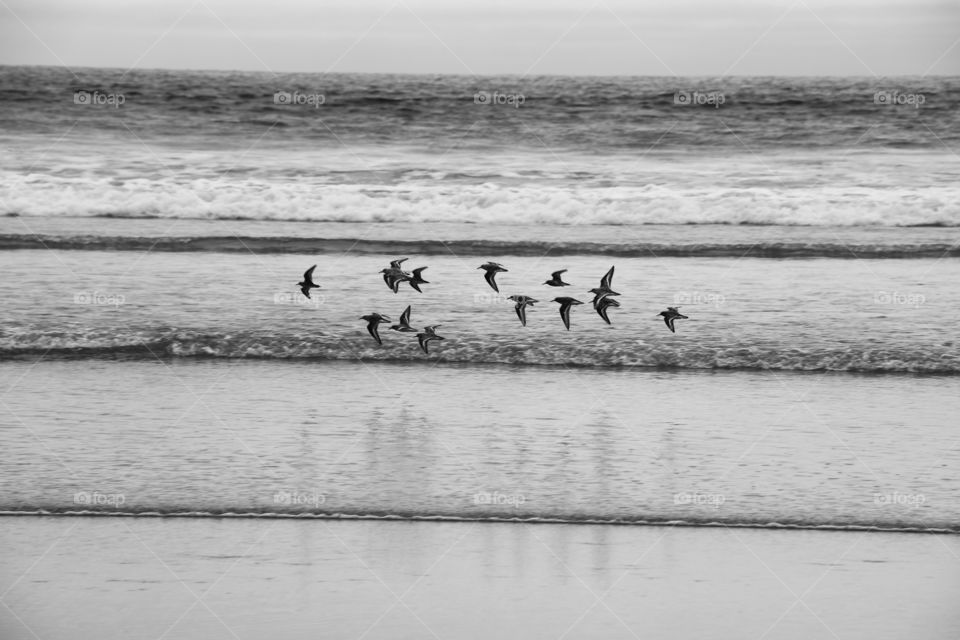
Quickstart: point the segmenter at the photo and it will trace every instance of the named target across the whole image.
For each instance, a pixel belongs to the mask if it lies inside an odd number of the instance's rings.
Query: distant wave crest
[[[116,251],[187,252],[341,254],[345,253],[398,255],[413,253],[423,255],[498,256],[599,255],[624,258],[641,257],[685,257],[887,259],[960,257],[960,243],[913,243],[769,242],[738,242],[677,244],[625,242],[615,244],[571,241],[564,242],[473,240],[391,240],[359,238],[265,237],[215,236],[191,237],[123,237],[94,235],[64,236],[29,234],[0,234],[0,250],[37,249]]]

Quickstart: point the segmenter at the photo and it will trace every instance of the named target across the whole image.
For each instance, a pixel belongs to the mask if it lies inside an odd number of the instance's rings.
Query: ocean
[[[4,516],[0,626],[5,638],[256,637],[423,637],[635,636],[638,628],[655,637],[957,637],[959,537],[960,290],[960,79],[456,77],[0,67],[0,414],[0,512]],[[413,327],[440,325],[427,354],[412,335],[382,327],[379,346],[359,317],[376,311],[396,320],[409,305]],[[426,266],[421,294],[404,283],[393,293],[378,272],[399,257],[409,269]],[[592,289],[612,266],[618,303],[606,325],[590,305]],[[477,268],[487,260],[504,264],[496,293]],[[579,298],[566,331],[552,297]],[[521,327],[509,295],[537,298]],[[296,284],[313,264],[318,288],[307,300]],[[672,333],[658,314],[669,306],[684,314]],[[555,289],[542,284],[559,269],[570,286]]]

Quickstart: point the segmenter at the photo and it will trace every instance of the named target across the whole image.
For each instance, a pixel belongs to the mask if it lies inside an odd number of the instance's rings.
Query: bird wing
[[[499,290],[495,278],[497,272],[492,270],[487,270],[484,277],[486,281],[495,291],[499,293]]]
[[[604,321],[608,324],[612,324],[608,317],[607,313],[608,305],[601,305],[596,308],[597,312]]]
[[[612,280],[614,273],[614,265],[610,269],[601,280],[601,288],[611,288],[612,284]]]
[[[525,304],[519,303],[515,307],[517,315],[521,322],[522,326],[526,326],[526,315]]]
[[[664,320],[667,327],[669,328],[672,333],[676,333],[673,325],[674,319],[674,317],[670,316],[664,316]]]
[[[570,303],[566,302],[561,303],[560,312],[561,317],[566,328],[569,330],[570,326]]]
[[[378,344],[382,344],[378,329],[378,322],[372,320],[368,325],[368,331]]]
[[[304,282],[308,284],[313,284],[312,277],[314,271],[317,265],[314,265],[304,272]]]
[[[551,278],[555,280],[560,280],[562,274],[568,271],[567,269],[563,269],[553,272],[552,271]]]
[[[408,305],[408,306],[401,315],[399,320],[399,324],[405,326],[409,325],[410,316],[411,312],[411,306],[413,305]]]

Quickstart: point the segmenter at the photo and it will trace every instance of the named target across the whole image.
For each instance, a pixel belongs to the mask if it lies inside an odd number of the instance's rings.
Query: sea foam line
[[[335,513],[233,512],[183,511],[176,512],[72,510],[54,511],[39,509],[35,510],[0,510],[0,516],[15,517],[115,517],[138,518],[199,518],[345,520],[450,522],[537,524],[647,526],[796,530],[938,534],[959,535],[960,530],[946,527],[929,527],[864,524],[764,522],[703,520],[651,519],[615,519],[587,518],[579,519],[538,516],[518,517],[494,516],[455,516],[439,514],[408,514]]]

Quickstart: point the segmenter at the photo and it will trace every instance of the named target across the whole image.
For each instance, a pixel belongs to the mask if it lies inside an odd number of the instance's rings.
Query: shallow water
[[[953,259],[875,260],[781,260],[714,258],[612,258],[588,255],[557,258],[514,257],[505,262],[510,272],[498,275],[499,295],[485,284],[476,257],[410,255],[410,267],[429,265],[422,295],[404,285],[398,294],[391,293],[378,274],[392,256],[350,254],[326,256],[28,250],[0,253],[0,266],[9,277],[0,284],[0,295],[8,302],[1,312],[0,350],[8,354],[69,355],[80,348],[106,354],[149,346],[144,356],[162,355],[282,358],[388,359],[602,366],[658,366],[795,370],[842,370],[955,373],[960,371],[960,346],[955,341],[960,296],[954,284],[960,276],[960,263]],[[440,323],[444,342],[433,342],[431,356],[422,355],[414,342],[383,327],[384,345],[380,348],[367,334],[360,316],[377,310],[396,320],[407,305],[413,305],[411,320],[415,327]],[[622,307],[610,310],[611,325],[606,325],[590,307],[589,292],[613,263],[616,267],[614,282]],[[570,294],[587,303],[572,310],[572,331],[564,331],[553,296]],[[542,301],[528,311],[528,327],[521,327],[507,295],[528,294]],[[305,268],[317,262],[316,278],[323,288],[307,301],[295,286]],[[691,319],[677,322],[677,334],[670,334],[657,313],[673,304]],[[564,276],[573,286],[556,289],[540,284],[557,268],[570,269]]]
[[[706,523],[931,529],[954,529],[960,520],[952,417],[960,410],[959,378],[548,368],[417,363],[237,361],[70,361],[0,365],[6,407],[17,419],[3,434],[0,490],[4,510],[190,513],[310,513],[482,519],[533,519]],[[57,404],[45,402],[50,388],[58,389]]]

